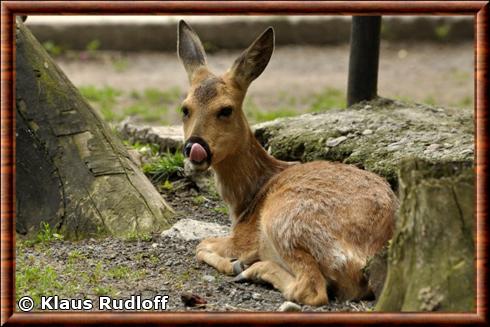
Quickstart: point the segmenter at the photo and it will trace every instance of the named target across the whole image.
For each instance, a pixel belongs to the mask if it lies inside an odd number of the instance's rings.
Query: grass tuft
[[[178,151],[173,154],[168,152],[162,155],[157,157],[154,161],[147,163],[143,165],[143,171],[155,184],[166,181],[173,180],[177,179],[183,176],[184,166],[184,155]]]

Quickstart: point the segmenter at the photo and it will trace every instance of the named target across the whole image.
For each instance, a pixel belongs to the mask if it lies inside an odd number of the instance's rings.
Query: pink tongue
[[[190,154],[189,156],[190,160],[195,162],[199,163],[206,159],[207,158],[207,154],[205,149],[199,144],[198,143],[194,143],[191,148]]]

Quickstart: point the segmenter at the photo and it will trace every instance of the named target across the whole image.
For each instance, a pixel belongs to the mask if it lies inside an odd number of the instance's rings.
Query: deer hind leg
[[[310,254],[300,250],[294,250],[291,255],[282,257],[283,261],[288,265],[292,273],[283,268],[280,264],[270,260],[257,262],[235,277],[233,281],[240,282],[248,280],[256,282],[265,282],[269,283],[283,294],[286,299],[299,303],[316,306],[328,303],[326,284],[325,278],[322,275],[318,265]]]

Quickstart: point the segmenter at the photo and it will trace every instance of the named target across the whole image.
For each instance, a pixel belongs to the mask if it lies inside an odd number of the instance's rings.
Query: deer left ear
[[[274,31],[272,27],[269,27],[236,59],[229,72],[236,82],[244,89],[248,88],[251,82],[257,78],[265,69],[272,55],[274,48]]]
[[[185,21],[181,20],[178,26],[178,37],[177,41],[178,55],[184,66],[188,75],[189,81],[192,81],[193,74],[198,68],[206,66],[206,56],[204,48],[199,38],[192,28],[188,25]]]

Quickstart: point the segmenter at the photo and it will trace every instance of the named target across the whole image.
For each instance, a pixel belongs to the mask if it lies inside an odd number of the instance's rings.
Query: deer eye
[[[189,110],[188,108],[184,106],[184,107],[181,108],[181,110],[183,118],[187,118],[189,115]]]
[[[224,107],[220,109],[217,115],[218,118],[223,118],[231,116],[233,109],[234,108],[227,106],[229,107]]]

